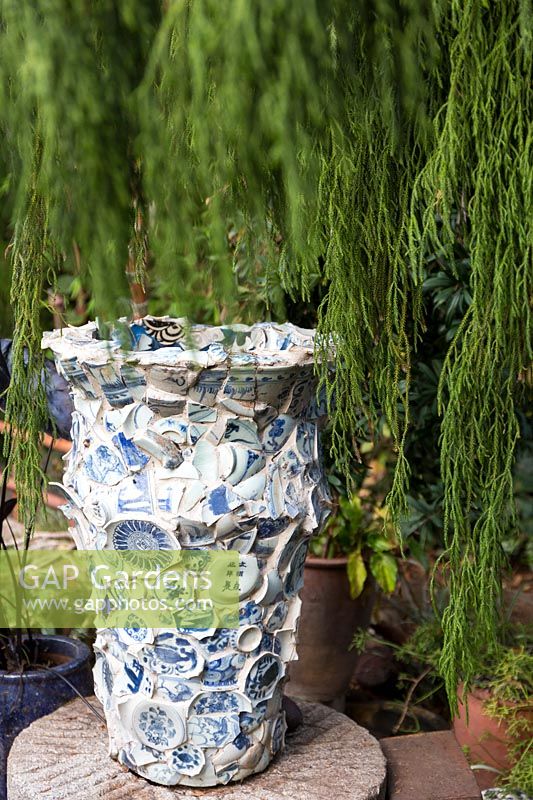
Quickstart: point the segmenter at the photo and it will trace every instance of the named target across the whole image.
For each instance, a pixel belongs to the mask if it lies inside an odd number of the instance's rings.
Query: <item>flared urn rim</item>
[[[43,335],[42,346],[50,349],[61,358],[75,357],[78,363],[101,364],[115,359],[144,367],[155,366],[208,369],[217,367],[234,371],[251,369],[262,372],[276,372],[314,366],[320,343],[316,330],[301,328],[290,323],[258,322],[252,325],[237,324],[216,326],[192,324],[184,318],[147,316],[133,321],[120,319],[114,328],[103,331],[97,322],[92,321],[80,326],[66,326]]]

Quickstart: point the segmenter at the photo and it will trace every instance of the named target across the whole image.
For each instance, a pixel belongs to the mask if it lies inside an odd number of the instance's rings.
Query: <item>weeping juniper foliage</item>
[[[422,218],[421,226],[414,229],[410,256],[420,254],[420,239],[450,247],[455,236],[449,225],[454,207],[464,216],[463,233],[471,253],[473,301],[449,350],[440,381],[439,401],[443,417],[441,429],[441,470],[444,482],[451,602],[444,615],[443,626],[447,643],[441,664],[450,691],[462,674],[471,675],[480,634],[495,631],[503,553],[499,544],[514,524],[512,465],[519,429],[514,404],[524,387],[524,372],[533,361],[533,82],[533,29],[530,3],[503,2],[482,10],[476,0],[454,3],[443,43],[449,45],[449,85],[447,102],[435,117],[436,140],[412,196],[413,218]],[[445,227],[439,235],[435,220],[442,219]],[[475,614],[476,626],[465,624]]]
[[[40,435],[48,424],[47,401],[44,385],[39,379],[44,365],[44,355],[41,345],[42,332],[40,322],[40,312],[44,287],[51,265],[47,260],[54,252],[47,239],[46,206],[35,191],[30,192],[24,214],[15,226],[11,255],[13,268],[12,283],[20,288],[17,292],[12,290],[11,296],[17,331],[12,350],[12,381],[6,404],[6,418],[16,426],[13,435],[5,438],[5,455],[13,462],[16,485],[24,487],[18,498],[21,518],[25,520],[27,541],[33,530],[36,511],[39,505],[44,477],[41,468]]]
[[[473,302],[450,348],[440,385],[442,420],[441,465],[444,482],[451,600],[444,619],[446,639],[442,661],[451,697],[458,679],[473,678],[476,652],[495,632],[502,561],[501,538],[513,522],[511,471],[517,434],[515,407],[532,355],[533,132],[532,0],[504,0],[494,3],[465,0],[168,0],[148,3],[137,0],[0,0],[0,116],[8,175],[13,200],[14,262],[13,297],[18,323],[17,371],[7,417],[26,431],[18,437],[11,459],[27,494],[26,521],[31,522],[35,504],[35,457],[22,466],[26,447],[35,446],[38,427],[23,397],[41,367],[36,347],[42,289],[56,253],[69,260],[75,248],[97,312],[110,319],[128,308],[125,264],[140,235],[133,222],[142,218],[150,253],[150,268],[137,264],[140,279],[161,287],[178,314],[197,307],[198,286],[212,284],[220,299],[218,317],[231,321],[236,286],[227,233],[236,220],[244,220],[246,248],[268,263],[266,281],[307,302],[318,282],[323,292],[318,325],[324,335],[319,370],[332,340],[336,350],[336,372],[321,371],[332,403],[334,453],[346,465],[363,421],[385,412],[399,453],[389,507],[395,520],[403,513],[410,470],[403,451],[409,428],[409,374],[423,330],[422,261],[432,252],[449,252],[457,236],[471,253]],[[31,373],[23,373],[22,343],[29,345]]]

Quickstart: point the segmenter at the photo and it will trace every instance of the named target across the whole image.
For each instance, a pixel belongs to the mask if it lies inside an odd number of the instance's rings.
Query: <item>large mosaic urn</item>
[[[238,629],[214,620],[206,628],[138,627],[98,630],[96,645],[95,687],[107,717],[111,755],[138,774],[159,784],[203,787],[229,783],[264,770],[283,745],[286,725],[281,703],[287,664],[295,658],[303,569],[310,535],[322,524],[327,513],[327,490],[321,466],[318,427],[324,411],[317,400],[313,364],[314,332],[288,324],[220,327],[191,326],[179,319],[147,317],[132,324],[123,324],[109,339],[103,339],[95,323],[46,334],[43,345],[53,350],[58,368],[71,386],[74,407],[71,451],[67,457],[63,488],[67,515],[74,520],[73,533],[78,549],[153,550],[230,550],[239,553]]]

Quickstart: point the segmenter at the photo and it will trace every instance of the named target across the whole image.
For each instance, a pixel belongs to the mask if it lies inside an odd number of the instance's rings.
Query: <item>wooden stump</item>
[[[241,783],[208,789],[172,788],[157,786],[133,774],[108,756],[106,729],[80,700],[76,700],[34,723],[16,738],[8,760],[8,800],[130,800],[192,800],[199,797],[205,800],[381,800],[385,797],[386,763],[378,742],[367,732],[347,717],[319,704],[301,703],[305,723],[294,733],[289,735],[285,751],[275,759],[266,771]]]

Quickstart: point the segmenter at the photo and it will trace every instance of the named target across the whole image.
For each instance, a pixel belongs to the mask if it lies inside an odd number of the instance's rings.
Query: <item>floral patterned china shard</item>
[[[112,536],[112,540],[113,548],[117,550],[154,550],[165,549],[170,550],[175,548],[175,543],[170,535],[157,526],[149,522],[142,520],[126,520],[128,521],[119,522],[114,529]]]
[[[100,629],[96,641],[95,687],[107,717],[111,755],[143,777],[160,784],[205,787],[240,780],[267,767],[284,743],[286,725],[281,703],[287,663],[294,658],[303,570],[309,537],[327,516],[328,496],[319,456],[318,430],[325,406],[317,397],[313,367],[314,331],[269,323],[215,327],[192,325],[181,319],[147,317],[129,324],[129,350],[124,350],[124,335],[102,340],[94,323],[45,335],[44,346],[54,350],[57,366],[69,383],[75,407],[72,429],[73,446],[67,460],[63,489],[75,541],[87,549],[120,550],[137,565],[157,550],[206,552],[217,550],[239,553],[239,602],[238,629],[229,610],[206,610],[205,619],[178,630],[162,619],[160,629],[150,629],[133,616],[124,630]]]
[[[133,725],[140,740],[153,749],[165,751],[181,743],[185,736],[185,724],[182,716],[174,706],[164,706],[151,702],[142,702],[137,707],[133,716]]]
[[[203,750],[191,744],[185,744],[173,749],[171,756],[171,762],[178,774],[193,776],[198,775],[202,770],[205,764],[205,756]]]

